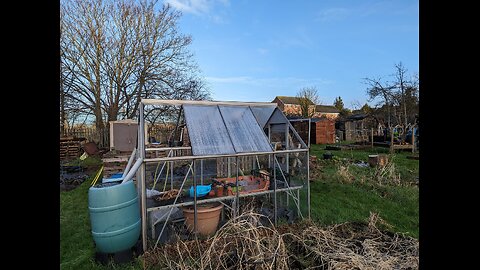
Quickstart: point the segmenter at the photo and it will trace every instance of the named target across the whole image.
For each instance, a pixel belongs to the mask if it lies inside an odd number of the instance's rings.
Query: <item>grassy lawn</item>
[[[383,153],[388,153],[388,149],[376,147],[372,149],[330,151],[324,150],[325,145],[312,145],[310,154],[317,156],[321,169],[320,179],[314,180],[311,184],[311,204],[312,218],[322,224],[327,225],[351,221],[365,221],[369,216],[370,212],[377,212],[381,218],[391,225],[393,231],[403,233],[418,238],[419,218],[419,207],[418,186],[405,184],[399,186],[387,185],[379,185],[369,181],[374,175],[375,169],[368,167],[357,167],[351,162],[368,161],[368,155]],[[405,158],[412,152],[398,152],[389,156],[395,166],[395,173],[399,175],[402,183],[414,182],[418,176],[419,161]],[[346,183],[339,172],[340,167],[347,168],[353,179]],[[326,151],[335,155],[333,160],[323,160],[323,155]]]
[[[75,161],[71,164],[85,166],[90,169],[92,176],[72,191],[60,191],[60,269],[141,269],[140,263],[137,261],[129,265],[116,266],[112,264],[105,266],[96,264],[94,260],[95,250],[93,239],[91,233],[88,205],[88,190],[95,174],[95,167],[98,167],[98,160],[87,158],[84,162]]]
[[[352,221],[366,221],[371,212],[376,212],[383,219],[392,226],[391,230],[409,235],[418,238],[419,217],[418,200],[418,187],[407,183],[415,181],[418,176],[419,161],[406,158],[411,152],[399,152],[389,157],[395,163],[395,172],[405,184],[399,185],[378,185],[368,180],[373,177],[375,169],[368,167],[358,167],[352,164],[361,160],[367,162],[369,154],[382,153],[387,153],[389,149],[377,148],[363,150],[327,151],[334,154],[334,160],[322,160],[323,153],[327,152],[324,145],[312,145],[310,154],[317,155],[321,170],[319,179],[312,179],[311,186],[311,204],[312,218],[320,224],[328,225]],[[79,165],[90,167],[90,178],[74,190],[60,192],[60,269],[142,269],[139,258],[130,264],[118,266],[113,264],[106,266],[99,265],[94,262],[95,247],[91,234],[88,205],[88,189],[99,165],[99,160],[88,159],[82,162],[76,161]],[[353,177],[349,182],[345,182],[338,169],[342,167],[348,169],[348,173]]]

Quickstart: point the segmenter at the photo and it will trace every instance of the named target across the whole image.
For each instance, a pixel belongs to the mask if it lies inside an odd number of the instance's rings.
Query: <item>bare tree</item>
[[[310,118],[314,115],[315,111],[315,105],[319,103],[320,101],[316,87],[304,87],[298,92],[296,96],[299,104],[300,106],[300,110],[301,116],[306,118]]]
[[[357,110],[361,109],[361,105],[362,106],[360,102],[357,100],[352,100],[350,104],[350,106],[352,109],[353,110]]]
[[[392,81],[386,81],[382,78],[373,79],[369,78],[364,78],[366,84],[368,85],[367,92],[370,101],[380,97],[380,101],[376,106],[386,107],[386,112],[388,119],[387,123],[390,128],[394,124],[401,124],[406,126],[415,119],[414,115],[418,112],[418,74],[414,75],[411,80],[407,78],[407,70],[401,62],[395,65],[395,73],[391,76],[395,79]]]
[[[141,98],[186,99],[206,99],[209,95],[198,75],[199,69],[187,47],[192,41],[191,37],[180,33],[177,26],[181,13],[173,10],[167,4],[158,9],[156,0],[119,0],[61,0],[61,36],[62,86],[64,98],[75,104],[82,112],[94,116],[97,129],[102,130],[107,122],[116,120],[120,117],[134,118],[137,113]]]
[[[388,116],[387,123],[388,127],[392,126],[391,125],[391,113],[393,101],[393,91],[394,87],[389,85],[386,83],[382,82],[382,78],[370,79],[372,78],[364,78],[365,82],[368,86],[367,93],[369,97],[369,101],[371,101],[378,97],[380,98],[380,102],[376,105],[386,106],[387,110],[387,118]]]
[[[396,71],[395,75],[397,84],[397,90],[398,88],[400,93],[399,98],[401,103],[404,111],[403,113],[404,117],[404,124],[406,127],[408,123],[407,112],[406,94],[405,96],[406,89],[405,91],[406,85],[406,78],[405,78],[407,70],[403,65],[401,61],[400,63],[396,64],[395,67]]]

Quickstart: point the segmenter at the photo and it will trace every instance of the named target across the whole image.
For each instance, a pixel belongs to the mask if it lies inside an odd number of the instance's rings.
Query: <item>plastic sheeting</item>
[[[276,107],[274,106],[260,106],[254,107],[256,106],[252,106],[250,107],[260,127],[265,128],[265,126],[270,117],[274,111]]]
[[[196,156],[205,155],[229,154],[251,152],[268,152],[272,150],[267,138],[252,112],[248,106],[226,106],[192,105],[183,105],[188,132],[192,148],[192,154]]]
[[[277,108],[276,107],[274,111],[268,120],[268,123],[271,124],[284,124],[289,122],[285,115]]]
[[[183,106],[188,132],[192,148],[192,154],[196,156],[204,155],[227,154],[234,154],[235,152],[225,125],[217,106],[184,105]]]
[[[219,106],[225,124],[236,153],[255,152],[267,152],[272,151],[272,149],[265,134],[255,118],[250,108],[246,106]]]

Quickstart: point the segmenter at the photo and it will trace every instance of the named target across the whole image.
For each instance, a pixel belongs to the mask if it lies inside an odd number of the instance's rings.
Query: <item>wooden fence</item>
[[[156,124],[153,125],[149,125],[148,128],[148,137],[150,142],[152,138],[154,138],[156,142],[165,143],[167,142],[171,134],[175,128],[176,127],[174,125]]]
[[[88,141],[95,142],[99,148],[110,148],[110,132],[109,128],[105,128],[99,131],[96,127],[88,126],[80,126],[78,127],[70,128],[64,130],[63,137],[84,138]],[[175,127],[174,125],[170,125],[156,124],[148,127],[148,134],[149,142],[153,138],[158,142],[165,143]]]
[[[95,127],[81,126],[80,127],[76,127],[64,130],[63,136],[66,137],[80,138],[84,138],[88,141],[96,143],[99,148],[109,148],[109,129],[107,128],[98,131]]]

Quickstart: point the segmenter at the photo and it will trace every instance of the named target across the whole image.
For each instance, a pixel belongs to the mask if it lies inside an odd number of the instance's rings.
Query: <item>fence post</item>
[[[371,129],[371,147],[373,148],[374,147],[373,138],[373,133],[374,135],[373,130],[373,126]]]
[[[390,152],[393,153],[394,151],[394,133],[393,128],[390,128],[391,141],[390,148]]]
[[[412,127],[412,153],[415,153],[415,129],[416,128]]]

